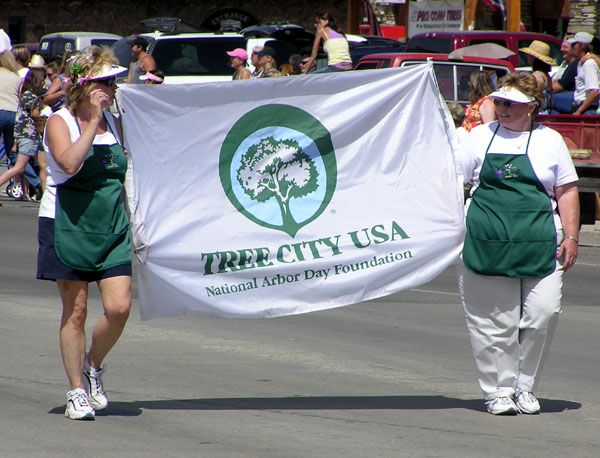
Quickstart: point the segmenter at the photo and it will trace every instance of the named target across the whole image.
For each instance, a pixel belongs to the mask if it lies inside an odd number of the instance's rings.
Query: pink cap
[[[248,60],[248,56],[247,51],[241,48],[237,48],[232,51],[227,51],[227,55],[231,57],[237,57],[244,61]]]

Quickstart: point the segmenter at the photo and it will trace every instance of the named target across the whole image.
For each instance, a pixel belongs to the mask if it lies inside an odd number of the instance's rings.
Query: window
[[[91,41],[91,45],[96,46],[101,46],[112,47],[117,40],[115,39],[92,39]]]
[[[226,52],[236,48],[246,48],[245,39],[236,37],[228,38],[206,38],[171,39],[157,40],[151,52],[158,67],[168,76],[215,75],[226,75],[233,74],[233,70],[229,65],[229,58]]]
[[[379,62],[375,61],[365,61],[367,62],[362,62],[356,66],[355,70],[365,70],[381,68],[379,66]],[[389,67],[389,63],[388,61],[388,65]]]
[[[438,53],[449,54],[453,49],[453,41],[449,38],[442,38],[429,37],[425,38],[414,38],[409,41],[406,51],[409,52],[417,52]]]

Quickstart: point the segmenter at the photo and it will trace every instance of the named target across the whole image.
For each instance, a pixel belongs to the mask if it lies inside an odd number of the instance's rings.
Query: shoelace
[[[77,405],[84,407],[88,407],[90,406],[88,398],[86,394],[84,393],[79,393],[76,395],[71,399],[74,404]]]
[[[92,393],[96,393],[100,394],[105,395],[105,392],[103,388],[102,377],[106,371],[106,366],[101,368],[94,371],[96,372],[92,376],[92,368],[88,373],[88,378],[90,381],[90,390]]]
[[[524,398],[524,401],[530,403],[535,403],[537,400],[534,395],[530,392],[526,391],[522,391],[518,393],[517,398]]]
[[[495,404],[493,403],[499,404],[503,406],[507,406],[510,405],[515,408],[518,412],[522,412],[521,411],[518,406],[514,403],[510,397],[506,396],[501,396],[486,402],[486,405]]]

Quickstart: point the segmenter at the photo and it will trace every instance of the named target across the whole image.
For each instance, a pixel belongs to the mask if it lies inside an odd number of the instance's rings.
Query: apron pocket
[[[537,240],[515,241],[506,240],[502,241],[477,238],[471,235],[465,239],[463,251],[463,261],[466,267],[471,271],[478,274],[488,276],[501,276],[515,278],[535,278],[544,277],[555,271],[556,262],[555,257],[556,240]]]
[[[93,233],[74,230],[55,228],[55,251],[61,262],[70,267],[77,270],[90,271],[105,270],[114,266],[126,264],[131,262],[131,247],[128,230],[118,234],[108,233]]]

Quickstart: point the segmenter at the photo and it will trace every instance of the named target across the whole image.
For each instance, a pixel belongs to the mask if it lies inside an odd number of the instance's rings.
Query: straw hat
[[[556,65],[555,59],[550,56],[550,47],[547,43],[537,40],[535,40],[530,43],[529,47],[519,48],[519,50],[540,60],[550,65]]]

